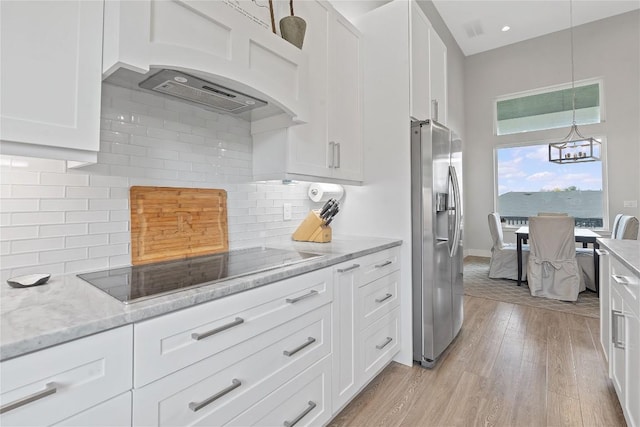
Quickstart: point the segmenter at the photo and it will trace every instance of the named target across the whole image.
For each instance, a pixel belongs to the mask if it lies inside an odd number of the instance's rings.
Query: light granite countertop
[[[15,289],[3,282],[0,287],[0,361],[72,340],[216,299],[319,269],[396,246],[402,245],[400,240],[357,237],[336,237],[329,243],[288,242],[270,247],[317,253],[323,256],[273,270],[187,289],[179,292],[126,305],[81,279],[74,274],[52,276],[47,284],[30,288]]]
[[[620,262],[640,277],[640,240],[624,240],[599,238],[597,240],[601,247],[601,248],[605,248],[611,252]]]

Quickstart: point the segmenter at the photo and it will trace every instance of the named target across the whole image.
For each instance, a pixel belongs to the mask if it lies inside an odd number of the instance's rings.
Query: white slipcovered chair
[[[614,220],[611,236],[612,239],[637,239],[638,236],[639,222],[637,217],[620,214],[617,214]],[[593,251],[590,249],[577,249],[577,260],[582,273],[586,288],[596,291],[595,284],[595,272],[593,255]]]
[[[489,227],[493,243],[491,250],[492,254],[490,262],[489,278],[502,278],[506,279],[517,280],[517,249],[516,244],[508,244],[504,243],[502,229],[500,221],[500,215],[494,212],[488,215],[488,219]],[[526,280],[526,268],[529,251],[528,245],[523,245],[522,255],[523,269],[522,280]]]
[[[574,230],[575,222],[574,217],[556,216],[529,217],[529,240],[530,252],[527,266],[528,276],[528,284],[531,295],[566,301],[576,301],[580,291],[584,289],[584,284],[581,278],[581,273],[577,263]]]

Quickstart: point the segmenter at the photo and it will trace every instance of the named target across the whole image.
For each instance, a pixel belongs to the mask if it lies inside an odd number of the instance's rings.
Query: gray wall
[[[504,144],[562,138],[568,133],[568,128],[496,137],[493,130],[494,98],[503,95],[570,82],[570,31],[566,30],[467,57],[465,61],[464,91],[466,127],[464,154],[465,182],[465,221],[466,233],[465,248],[467,253],[488,254],[491,244],[487,223],[487,214],[494,210],[494,147]],[[623,200],[640,200],[640,12],[637,10],[574,28],[574,45],[575,79],[602,78],[604,86],[604,122],[599,124],[579,126],[583,135],[606,135],[606,150],[607,166],[609,226],[617,212],[640,216],[639,208],[623,208]]]

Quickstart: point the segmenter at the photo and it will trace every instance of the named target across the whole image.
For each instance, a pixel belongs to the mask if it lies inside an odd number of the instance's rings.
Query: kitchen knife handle
[[[288,303],[295,303],[301,300],[314,296],[318,294],[318,291],[314,290],[311,290],[310,292],[304,295],[294,298],[287,298],[285,301]]]
[[[208,337],[243,323],[245,319],[236,316],[235,320],[219,327],[203,333],[192,333],[191,337],[195,340],[201,340]]]
[[[212,403],[216,400],[222,397],[242,385],[242,383],[239,379],[232,379],[232,384],[219,392],[201,402],[190,402],[188,406],[193,412],[197,412],[199,410]]]
[[[46,397],[53,394],[57,393],[57,384],[53,382],[45,384],[45,389],[42,390],[27,396],[1,406],[0,409],[0,414],[13,410]]]

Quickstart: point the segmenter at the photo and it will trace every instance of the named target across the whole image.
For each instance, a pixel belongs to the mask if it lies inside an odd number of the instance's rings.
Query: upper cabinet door
[[[103,11],[103,1],[4,1],[0,2],[1,14],[1,67],[0,78],[2,90],[0,138],[3,143],[2,153],[56,158],[86,162],[95,161],[99,145]]]
[[[363,177],[362,166],[362,98],[362,73],[361,42],[360,33],[344,18],[336,13],[336,19],[331,22],[332,28],[330,32],[329,71],[329,164],[333,169],[333,177],[339,179],[362,181]]]
[[[436,32],[431,28],[429,32],[430,80],[431,118],[442,124],[447,124],[447,110],[448,106],[447,97],[447,50],[445,45]]]
[[[420,120],[426,120],[431,117],[430,108],[430,103],[431,97],[429,87],[430,76],[429,71],[430,67],[429,60],[429,39],[430,23],[419,7],[415,2],[409,2],[410,30],[410,114],[413,119]]]

